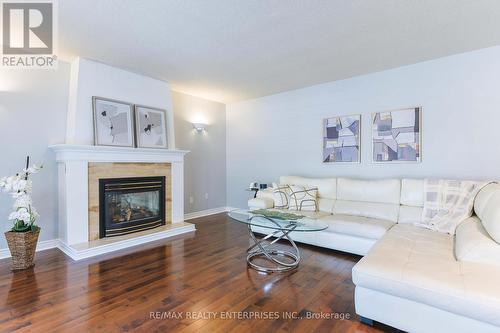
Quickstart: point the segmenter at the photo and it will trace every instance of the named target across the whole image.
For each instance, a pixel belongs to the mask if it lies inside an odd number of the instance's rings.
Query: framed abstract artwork
[[[142,148],[168,148],[167,125],[167,115],[166,110],[137,105],[135,107],[136,131],[136,135],[137,147]]]
[[[360,163],[360,137],[361,115],[355,115],[339,116],[323,119],[323,162],[339,162]]]
[[[94,145],[115,146],[134,147],[134,134],[133,111],[133,105],[125,102],[93,96],[93,103],[94,125]]]
[[[391,111],[374,113],[372,116],[372,156],[373,162],[379,163],[390,162],[421,162],[421,142],[422,138],[421,131],[421,115],[422,107],[411,108]]]

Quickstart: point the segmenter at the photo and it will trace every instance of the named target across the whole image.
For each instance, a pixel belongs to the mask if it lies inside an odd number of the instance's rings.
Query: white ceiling
[[[205,0],[59,0],[59,53],[66,59],[77,55],[169,81],[174,89],[210,99],[228,103],[396,67],[453,54],[500,44],[500,1],[496,0]]]

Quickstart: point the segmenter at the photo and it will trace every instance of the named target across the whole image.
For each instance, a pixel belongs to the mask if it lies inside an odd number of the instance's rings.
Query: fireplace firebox
[[[100,203],[99,234],[99,238],[118,236],[140,231],[151,229],[165,224],[165,177],[136,177],[132,178],[123,178],[99,179],[99,199]]]

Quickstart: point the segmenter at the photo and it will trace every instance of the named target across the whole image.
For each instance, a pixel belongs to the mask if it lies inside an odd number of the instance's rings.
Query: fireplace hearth
[[[165,177],[134,177],[130,178],[121,178],[99,179],[99,238],[118,236],[146,230],[165,225]]]

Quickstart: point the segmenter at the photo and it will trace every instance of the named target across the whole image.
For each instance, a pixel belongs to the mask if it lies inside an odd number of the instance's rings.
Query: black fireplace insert
[[[133,178],[123,178],[101,179],[99,181],[100,219],[99,220],[99,238],[125,235],[131,233],[151,229],[165,224],[165,177],[135,177]]]

